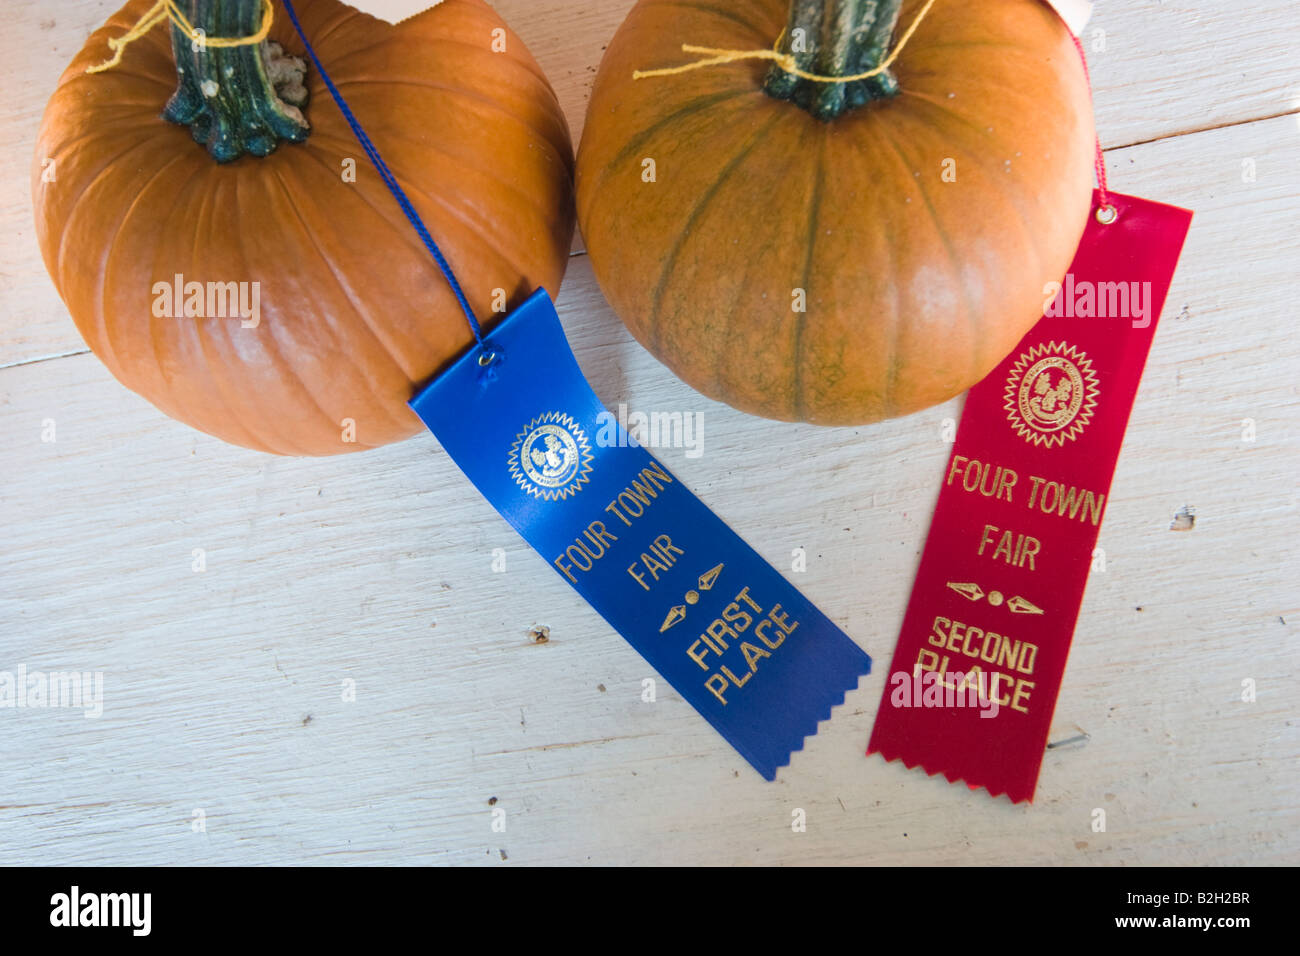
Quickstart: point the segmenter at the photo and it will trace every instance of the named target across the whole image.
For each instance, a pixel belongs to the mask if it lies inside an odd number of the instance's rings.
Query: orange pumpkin
[[[887,71],[848,83],[819,83],[762,60],[742,60],[671,75],[633,78],[633,71],[678,66],[700,59],[680,49],[683,43],[735,51],[770,50],[776,40],[806,73],[839,78],[876,70],[923,5],[917,0],[639,0],[607,49],[595,83],[577,164],[578,219],[595,273],[612,307],[642,344],[694,388],[748,412],[783,420],[855,425],[907,413],[950,399],[986,375],[1041,315],[1045,283],[1061,278],[1072,258],[1090,208],[1093,130],[1086,76],[1067,29],[1042,0],[938,0]]]
[[[279,52],[303,49],[278,2],[269,44],[200,50],[178,30],[156,29],[123,49],[121,63],[105,72],[85,72],[111,55],[106,40],[122,36],[154,3],[133,0],[96,32],[64,73],[43,117],[32,171],[37,233],[48,270],[85,340],[119,380],[168,414],[229,442],[277,453],[322,455],[373,447],[411,436],[422,426],[405,404],[414,389],[472,343],[465,316],[411,226],[369,162],[315,71]],[[555,94],[524,45],[482,0],[450,0],[394,27],[334,0],[299,0],[296,6],[305,34],[445,253],[484,324],[540,286],[556,291],[567,262],[573,226],[571,142]],[[257,32],[263,0],[186,0],[188,19],[210,37],[246,37]]]

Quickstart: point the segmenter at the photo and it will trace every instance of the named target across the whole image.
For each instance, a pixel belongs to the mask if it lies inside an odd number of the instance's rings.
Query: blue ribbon
[[[545,560],[768,780],[870,668],[870,658],[623,429],[598,399],[580,371],[546,290],[539,290],[485,336],[485,347],[497,356],[486,369],[473,349],[414,397],[413,408],[476,487]]]

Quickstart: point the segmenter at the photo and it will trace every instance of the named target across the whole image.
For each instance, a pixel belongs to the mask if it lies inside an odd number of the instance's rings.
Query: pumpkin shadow
[[[628,402],[628,385],[626,373],[630,350],[641,349],[606,302],[588,273],[586,283],[578,273],[578,261],[570,263],[570,275],[556,299],[556,307],[567,339],[579,366],[591,387],[606,408],[617,408],[618,402]]]

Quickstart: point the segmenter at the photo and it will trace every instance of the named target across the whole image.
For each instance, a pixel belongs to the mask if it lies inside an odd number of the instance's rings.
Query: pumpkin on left
[[[302,48],[278,0],[268,42],[229,48],[199,48],[174,27],[159,27],[130,44],[112,70],[85,72],[111,55],[106,40],[122,36],[153,7],[153,0],[132,0],[95,33],[63,74],[43,116],[32,171],[37,236],[47,268],[87,344],[118,380],[173,417],[234,444],[282,454],[325,455],[374,447],[411,436],[422,426],[406,404],[415,386],[442,369],[474,341],[460,307],[403,213],[368,161],[316,72],[294,57]],[[573,154],[567,124],[550,85],[523,44],[483,0],[450,0],[394,26],[333,0],[298,0],[294,5],[307,37],[438,243],[485,326],[540,287],[556,292],[568,258],[573,226]],[[250,37],[263,21],[263,0],[184,0],[177,6],[209,37]]]

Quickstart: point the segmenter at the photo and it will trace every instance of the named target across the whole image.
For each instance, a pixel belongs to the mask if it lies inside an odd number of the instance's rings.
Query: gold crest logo
[[[538,416],[526,425],[515,438],[509,453],[509,473],[524,491],[543,500],[560,500],[577,493],[590,478],[592,454],[589,443],[582,429],[571,416],[557,411]]]
[[[1053,447],[1075,439],[1090,421],[1097,402],[1099,386],[1096,374],[1086,353],[1064,342],[1054,342],[1034,346],[1020,355],[1008,376],[1005,393],[1005,407],[1010,423],[1019,435],[1034,444]]]

